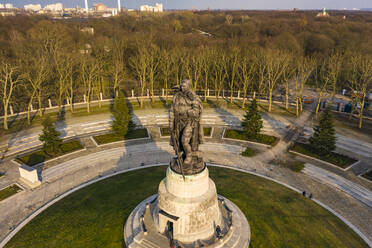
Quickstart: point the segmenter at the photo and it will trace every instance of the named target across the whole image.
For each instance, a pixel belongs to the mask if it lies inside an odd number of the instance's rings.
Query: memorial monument
[[[185,80],[176,88],[169,114],[169,125],[171,133],[170,144],[174,147],[175,155],[166,171],[166,176],[159,184],[158,193],[146,199],[135,208],[127,220],[124,229],[124,239],[128,248],[153,247],[225,247],[248,248],[250,239],[250,229],[247,219],[238,207],[227,199],[217,195],[216,187],[214,183],[209,177],[208,169],[203,161],[203,157],[198,145],[203,144],[203,131],[200,122],[203,109],[200,98],[191,89],[191,84],[189,80]]]

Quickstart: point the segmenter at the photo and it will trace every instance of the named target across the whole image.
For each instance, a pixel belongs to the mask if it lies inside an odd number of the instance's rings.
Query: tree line
[[[222,91],[228,92],[226,96],[231,103],[237,91],[241,92],[243,108],[248,95],[265,97],[269,104],[268,110],[271,111],[274,93],[279,89],[283,96],[285,108],[289,108],[289,101],[295,102],[298,116],[302,110],[304,88],[308,85],[316,89],[318,95],[317,112],[321,101],[329,93],[333,99],[338,89],[345,88],[357,93],[353,100],[354,111],[359,113],[361,126],[365,98],[371,89],[372,61],[371,52],[362,45],[356,50],[355,42],[362,44],[365,35],[372,32],[371,23],[364,21],[346,23],[332,19],[328,21],[311,19],[302,14],[291,16],[272,16],[265,21],[261,16],[254,14],[250,16],[244,12],[171,13],[155,15],[124,15],[116,18],[61,21],[53,21],[43,17],[17,17],[13,20],[5,18],[0,19],[0,29],[5,31],[0,36],[0,76],[2,105],[0,110],[4,118],[4,129],[7,129],[7,116],[11,105],[15,112],[27,111],[27,119],[30,124],[32,108],[37,107],[39,116],[43,115],[43,108],[49,99],[61,108],[65,104],[70,104],[70,110],[74,112],[72,103],[86,101],[86,111],[90,112],[90,102],[94,99],[101,100],[101,95],[115,97],[121,90],[128,91],[135,89],[136,95],[145,96],[148,88],[153,99],[158,89],[165,89],[165,97],[167,102],[169,89],[185,78],[191,79],[195,90],[206,96],[211,88],[218,102]],[[332,42],[305,35],[317,26],[329,31],[328,27],[340,32],[346,31],[340,27],[355,28],[363,26],[364,30],[354,31],[353,42],[348,45],[341,39]],[[238,27],[248,33],[249,25],[253,25],[252,37],[245,33],[239,32],[235,35],[226,35],[223,30],[227,27],[233,29]],[[288,28],[292,27],[302,32],[305,36],[291,37],[283,29],[283,25]],[[199,33],[200,30],[211,32],[210,36]],[[286,42],[290,47],[282,46]],[[83,29],[90,26],[94,29]],[[277,38],[284,33],[285,37]]]

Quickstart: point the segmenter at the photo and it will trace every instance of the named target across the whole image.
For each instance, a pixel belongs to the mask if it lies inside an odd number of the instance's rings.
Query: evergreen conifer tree
[[[55,153],[58,152],[62,143],[62,139],[59,137],[61,133],[55,129],[54,124],[50,116],[46,115],[43,120],[42,123],[43,128],[42,133],[39,137],[39,140],[43,142],[44,144],[43,148],[45,152],[50,151],[50,150]]]
[[[309,139],[312,149],[316,151],[321,155],[325,155],[329,154],[336,149],[336,141],[335,130],[333,121],[333,117],[330,108],[326,108],[323,112],[320,118],[318,125],[315,126],[313,130],[314,130],[313,136]]]
[[[253,99],[253,100],[245,114],[242,124],[245,133],[247,137],[252,138],[258,138],[258,137],[263,126],[263,122],[260,113],[259,113],[257,104],[256,99]]]
[[[124,136],[127,134],[128,128],[133,128],[133,123],[131,122],[131,118],[128,107],[126,102],[125,97],[122,91],[119,91],[119,93],[117,97],[115,97],[112,114],[113,117],[112,128],[115,134],[120,136]]]

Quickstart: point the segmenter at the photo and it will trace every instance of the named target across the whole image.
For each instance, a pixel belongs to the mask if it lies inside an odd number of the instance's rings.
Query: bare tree
[[[242,108],[244,108],[246,103],[247,93],[248,87],[253,85],[254,75],[255,66],[256,66],[255,62],[256,61],[251,59],[248,53],[246,53],[239,62],[239,73],[240,79],[242,83],[243,93],[243,97]]]
[[[228,59],[225,53],[220,50],[216,50],[217,53],[216,53],[214,57],[212,70],[213,78],[214,89],[217,103],[219,101],[219,97],[222,89],[223,89],[224,83],[227,77],[227,71],[225,70],[226,66],[226,63],[228,63]]]
[[[265,75],[267,85],[269,102],[268,112],[271,112],[272,108],[272,100],[273,92],[277,84],[281,78],[283,74],[287,69],[289,65],[289,62],[288,55],[272,51],[268,51],[265,56],[264,61],[266,64],[267,71]]]
[[[315,66],[315,62],[314,58],[305,58],[303,57],[297,60],[297,65],[295,77],[295,82],[296,102],[296,116],[299,116],[300,112],[301,114],[303,110],[303,101],[302,96],[304,87],[310,76],[314,70]]]
[[[354,100],[356,104],[360,106],[360,109],[353,107],[353,111],[355,108],[359,114],[359,128],[362,128],[363,116],[364,109],[366,96],[368,95],[371,90],[372,84],[372,57],[368,56],[364,56],[360,54],[351,56],[351,70],[348,77],[351,84],[350,87],[353,94]]]
[[[207,93],[209,85],[208,83],[210,78],[211,69],[213,57],[214,52],[211,52],[211,49],[208,49],[201,54],[202,58],[201,61],[204,84],[203,89],[204,87],[204,100],[206,103],[207,99]]]
[[[156,78],[158,71],[159,61],[158,56],[159,58],[159,48],[155,45],[151,44],[151,46],[147,48],[148,50],[149,51],[145,54],[148,54],[148,61],[147,59],[148,65],[148,80],[150,87],[152,101],[155,101],[155,96],[154,91]]]
[[[80,64],[80,72],[81,70],[80,77],[82,82],[84,86],[84,96],[86,103],[87,111],[89,114],[90,110],[90,107],[91,97],[93,89],[93,85],[98,78],[101,71],[100,63],[93,57],[89,55],[86,55],[81,57]]]
[[[121,39],[114,39],[113,43],[113,47],[111,51],[112,61],[111,66],[109,71],[111,75],[113,82],[113,88],[114,90],[116,96],[119,88],[119,85],[124,81],[126,77],[125,62],[125,44],[123,40]]]
[[[174,53],[169,51],[165,49],[162,49],[160,53],[160,61],[159,66],[160,74],[164,83],[165,95],[166,103],[168,103],[168,95],[169,81],[172,74],[175,69],[176,69],[177,66],[174,62],[173,64],[174,60],[170,57],[174,56]]]
[[[47,54],[40,49],[36,49],[34,53],[28,55],[27,60],[23,61],[26,67],[25,77],[26,81],[31,88],[28,106],[27,110],[27,114],[28,124],[31,124],[30,115],[34,98],[36,97],[38,103],[39,115],[42,116],[42,94],[44,89],[44,85],[50,74],[50,60]]]
[[[320,104],[324,95],[325,93],[326,95],[331,80],[328,73],[327,68],[327,62],[325,61],[323,61],[321,65],[316,68],[315,73],[315,77],[316,90],[318,94],[318,96],[315,114],[316,114],[317,117],[319,112],[320,106]]]
[[[77,60],[72,54],[66,54],[66,82],[67,82],[65,90],[67,101],[70,105],[70,111],[73,112],[73,107],[74,91],[77,86],[77,84],[78,80],[74,80],[77,78],[77,69],[78,65]]]
[[[267,72],[267,64],[265,61],[265,53],[261,50],[255,50],[253,54],[254,54],[254,59],[256,62],[256,70],[255,74],[256,76],[256,82],[255,89],[257,90],[258,96],[261,96],[262,91],[264,90],[265,84],[264,85],[265,79],[265,75]]]
[[[285,91],[285,107],[287,111],[289,108],[289,99],[291,86],[291,82],[293,82],[293,78],[295,74],[296,68],[293,64],[294,64],[294,60],[291,55],[290,58],[291,56],[290,60],[289,65],[285,71],[284,72],[282,77],[283,79],[283,83]]]
[[[58,85],[58,105],[60,109],[63,102],[63,94],[65,93],[66,71],[68,69],[66,65],[66,58],[65,56],[67,52],[67,45],[71,43],[70,41],[70,37],[67,32],[66,26],[59,23],[53,23],[46,21],[41,21],[40,23],[31,29],[28,33],[31,39],[41,47],[42,52],[51,58],[50,65],[49,63],[50,71],[52,66],[54,66]]]
[[[337,85],[339,78],[341,70],[341,68],[343,60],[343,55],[339,53],[333,53],[328,59],[327,70],[328,74],[327,78],[328,77],[332,86],[331,103],[332,104],[336,95]]]
[[[133,68],[136,74],[139,84],[140,92],[141,90],[140,106],[143,107],[143,100],[144,92],[146,88],[147,84],[148,63],[149,57],[148,50],[143,46],[139,46],[136,55],[132,56],[130,59],[130,64],[132,68]]]
[[[240,51],[236,46],[229,51],[229,58],[228,63],[224,64],[228,66],[229,67],[225,70],[229,72],[228,75],[230,76],[229,79],[230,99],[230,103],[234,102],[233,101],[233,94],[236,81],[235,83],[235,81],[237,76],[238,68],[238,64]]]
[[[15,88],[19,82],[21,82],[22,77],[19,71],[19,68],[14,65],[7,63],[3,60],[0,65],[0,93],[2,97],[2,101],[4,112],[3,126],[6,131],[8,128],[8,123],[7,119],[8,115],[8,109],[11,98]]]
[[[183,68],[187,77],[192,83],[194,89],[197,90],[198,88],[198,84],[202,75],[202,58],[199,51],[192,53],[187,53],[183,56],[181,58]]]

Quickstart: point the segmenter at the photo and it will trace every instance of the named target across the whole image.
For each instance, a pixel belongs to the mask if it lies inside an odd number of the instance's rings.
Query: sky
[[[291,9],[295,8],[304,9],[320,9],[324,7],[328,9],[335,9],[372,8],[372,0],[156,0],[121,0],[121,6],[124,7],[137,9],[139,6],[144,4],[153,5],[157,2],[163,3],[164,9],[208,9],[206,8],[215,9]],[[66,7],[84,6],[84,0],[0,0],[0,3],[11,3],[17,7],[22,7],[26,4],[31,4],[40,3],[42,7],[48,4],[60,2]],[[101,2],[110,7],[117,7],[117,0],[88,0],[90,8],[95,3]]]

